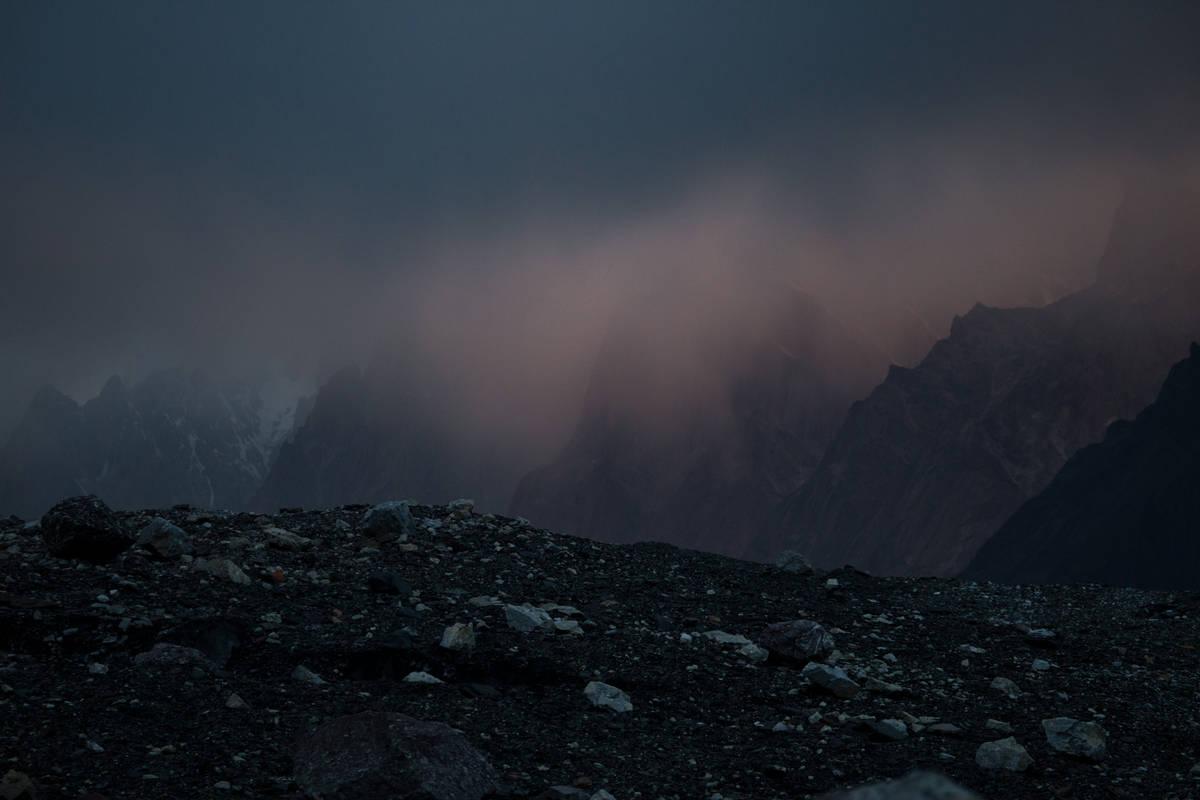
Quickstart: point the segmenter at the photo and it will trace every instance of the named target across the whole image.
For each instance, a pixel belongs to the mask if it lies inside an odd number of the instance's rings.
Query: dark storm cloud
[[[511,387],[487,412],[504,417],[530,406],[529,386],[565,420],[613,309],[646,282],[695,271],[767,270],[800,282],[882,343],[906,324],[928,325],[931,336],[978,298],[995,303],[1042,302],[1087,280],[1125,171],[1138,162],[1189,164],[1196,141],[1200,11],[1191,3],[819,3],[613,2],[576,3],[58,2],[29,0],[0,7],[0,269],[0,368],[10,388],[0,405],[0,434],[40,381],[86,395],[109,373],[187,361],[219,369],[252,369],[270,358],[315,372],[365,353],[379,338],[411,341],[475,376]]]

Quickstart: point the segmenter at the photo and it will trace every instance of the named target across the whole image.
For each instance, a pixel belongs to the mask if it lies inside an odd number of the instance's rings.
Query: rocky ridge
[[[107,513],[86,497],[58,505],[52,531],[10,518],[0,528],[0,747],[8,758],[0,790],[6,798],[344,797],[665,799],[838,798],[1186,798],[1200,794],[1197,646],[1200,642],[1200,595],[1091,586],[1009,586],[936,579],[875,578],[851,569],[815,573],[795,556],[776,567],[658,544],[615,545],[558,535],[516,519],[477,513],[469,500],[432,508],[398,503],[255,515],[189,509]],[[75,541],[64,557],[50,555],[47,544]],[[96,534],[104,547],[84,546]]]
[[[1173,367],[1156,400],[1132,420],[1121,420],[1108,427],[1105,439],[1076,453],[1045,490],[1023,505],[978,552],[964,574],[973,578],[1047,583],[1084,581],[1161,588],[1200,588],[1195,566],[1200,555],[1200,542],[1195,535],[1200,524],[1200,371],[1200,345],[1192,343],[1189,357]]]

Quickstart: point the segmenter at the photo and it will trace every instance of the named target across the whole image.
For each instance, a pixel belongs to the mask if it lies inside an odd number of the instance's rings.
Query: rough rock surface
[[[575,790],[575,797],[737,799],[807,798],[900,777],[914,769],[937,772],[982,798],[1182,799],[1200,795],[1200,778],[1191,772],[1200,748],[1196,643],[1200,641],[1200,595],[1090,586],[1005,586],[936,579],[875,578],[850,570],[801,577],[771,566],[658,545],[611,545],[549,533],[516,520],[441,507],[412,506],[418,529],[406,542],[379,543],[360,528],[365,506],[265,516],[173,509],[115,513],[128,530],[138,531],[159,515],[191,536],[194,553],[169,562],[135,548],[100,566],[49,556],[37,532],[14,520],[0,520],[0,747],[8,769],[36,780],[42,800],[64,800],[94,793],[114,800],[220,796],[300,799],[295,744],[333,719],[371,711],[453,726],[496,770],[495,798],[530,800],[557,786]],[[815,664],[839,668],[863,688],[852,698],[840,699],[803,678],[804,663],[752,659],[736,637],[753,639],[766,625],[801,617],[821,622],[838,646]],[[1108,732],[1106,758],[1097,763],[1057,751],[1048,742],[1041,721],[1058,717],[1097,722]],[[1012,735],[1035,761],[1023,772],[981,769],[974,760],[980,744]],[[513,630],[504,608],[525,603],[578,626],[580,633]],[[593,680],[621,688],[634,708],[621,714],[591,704],[583,690]],[[251,580],[247,585],[218,579],[195,568],[195,561],[228,560]],[[476,644],[461,651],[440,647],[443,631],[456,624],[473,626]],[[281,550],[268,542],[269,526],[312,539],[307,550]],[[370,591],[370,577],[389,570],[409,588],[400,595]],[[1021,687],[1015,698],[989,687],[1000,676]],[[322,682],[292,678],[301,666]]]
[[[809,620],[791,620],[768,624],[758,636],[758,644],[770,651],[782,657],[805,662],[822,658],[837,647],[833,638],[819,623]]]
[[[965,572],[970,578],[1045,583],[1081,581],[1160,588],[1200,589],[1200,536],[1200,390],[1200,345],[1192,343],[1189,357],[1173,366],[1155,401],[1131,421],[1121,420],[1109,426],[1103,442],[1086,447],[1073,456],[1045,490],[1023,505],[978,552]]]
[[[42,517],[40,527],[41,537],[49,554],[61,558],[78,560],[93,563],[103,563],[112,560],[134,543],[121,521],[100,498],[89,495],[69,498],[55,505]]]
[[[302,791],[325,800],[478,800],[496,789],[496,773],[487,760],[462,734],[445,724],[418,720],[400,713],[369,711],[331,719],[298,742],[293,756],[296,782]]]

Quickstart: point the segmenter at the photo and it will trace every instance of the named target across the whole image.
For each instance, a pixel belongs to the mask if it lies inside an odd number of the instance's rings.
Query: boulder
[[[1107,733],[1100,725],[1094,722],[1085,722],[1066,717],[1043,719],[1041,724],[1046,735],[1048,744],[1055,750],[1061,753],[1098,762],[1105,758]]]
[[[584,695],[594,706],[607,708],[615,712],[622,713],[634,710],[629,696],[617,687],[598,681],[590,681],[584,689]]]
[[[372,507],[365,512],[361,525],[364,533],[377,541],[406,540],[409,536],[418,532],[419,528],[406,502],[400,501],[388,501]]]
[[[836,645],[832,636],[817,622],[802,619],[768,624],[759,636],[758,644],[775,654],[796,661],[806,661],[819,659],[832,652]]]
[[[421,721],[400,713],[371,711],[334,718],[298,741],[293,756],[295,781],[306,795],[331,800],[478,800],[496,789],[496,773],[485,757],[471,745],[464,735],[441,723]]]
[[[176,559],[186,554],[191,554],[193,550],[192,542],[190,536],[183,530],[162,517],[154,517],[151,522],[141,529],[136,541],[138,547],[148,551],[153,555],[162,559]]]
[[[70,498],[58,503],[42,517],[40,529],[43,541],[50,555],[61,558],[71,558],[92,563],[104,563],[112,560],[134,544],[134,540],[125,530],[120,521],[104,502],[94,495]]]
[[[519,606],[510,604],[505,606],[505,618],[509,627],[518,631],[527,632],[539,629],[553,629],[553,622],[547,611],[525,604]]]
[[[776,566],[786,572],[801,576],[805,576],[813,574],[814,570],[812,565],[806,557],[796,551],[788,550],[784,550],[776,560]]]
[[[1008,737],[1004,739],[982,743],[977,750],[975,758],[977,764],[983,769],[990,770],[1025,771],[1033,762],[1025,748],[1012,737]]]

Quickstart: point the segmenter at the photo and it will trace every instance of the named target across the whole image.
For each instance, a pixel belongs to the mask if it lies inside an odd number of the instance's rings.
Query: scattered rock
[[[995,741],[985,742],[978,747],[975,758],[977,764],[984,769],[993,770],[1024,771],[1034,762],[1025,748],[1012,737]]]
[[[197,649],[169,643],[158,642],[150,650],[139,654],[134,657],[134,663],[142,665],[187,666],[213,667],[212,662],[204,653]]]
[[[269,545],[281,549],[295,552],[309,549],[313,544],[313,540],[276,526],[271,526],[264,529],[263,533]]]
[[[398,713],[368,711],[331,720],[298,741],[293,754],[295,782],[307,795],[329,800],[478,800],[496,789],[496,773],[485,757],[468,742],[465,736],[444,724],[423,721]]]
[[[0,781],[0,800],[39,800],[42,796],[32,778],[25,773],[14,770],[9,770]]]
[[[769,657],[769,651],[759,645],[752,643],[748,643],[738,649],[738,653],[754,663],[761,663],[766,661]]]
[[[808,664],[802,671],[802,675],[816,685],[842,699],[848,699],[857,695],[860,690],[860,686],[850,678],[844,670],[838,667],[813,662]]]
[[[627,694],[616,687],[599,681],[591,681],[586,686],[583,693],[594,706],[610,709],[615,712],[622,713],[632,711],[634,706]]]
[[[1016,699],[1020,697],[1021,692],[1017,685],[1010,679],[1003,677],[995,677],[990,684],[990,688],[1003,694],[1011,699]]]
[[[504,607],[506,622],[510,628],[523,632],[528,632],[540,629],[553,629],[553,622],[548,613],[541,609],[525,604],[519,606],[509,604]]]
[[[732,634],[719,630],[711,630],[703,633],[703,636],[719,643],[726,644],[747,645],[752,643],[750,639],[742,635],[736,634]]]
[[[408,598],[412,591],[412,586],[395,572],[390,570],[383,570],[371,574],[368,578],[367,587],[370,592],[378,594],[396,595]]]
[[[455,623],[445,628],[440,643],[441,647],[455,651],[470,650],[474,648],[476,641],[475,631],[471,624]]]
[[[1049,745],[1055,750],[1062,753],[1094,761],[1100,761],[1105,758],[1107,733],[1098,723],[1081,721],[1066,717],[1043,719],[1041,723]]]
[[[215,559],[196,561],[197,568],[215,577],[241,585],[247,585],[251,583],[250,579],[240,567],[229,559],[215,558]]]
[[[901,719],[890,719],[874,720],[867,722],[867,727],[878,736],[889,741],[901,741],[908,738],[908,729],[906,724]]]
[[[914,771],[899,779],[861,786],[853,789],[821,795],[817,800],[981,800],[978,795],[960,786],[941,774],[924,771]]]
[[[1013,729],[1010,723],[988,718],[985,723],[985,729],[1002,733],[1012,733]]]
[[[435,684],[440,684],[445,682],[425,671],[412,671],[403,678],[404,682],[414,683]]]
[[[776,560],[776,566],[786,572],[801,576],[805,576],[813,574],[814,570],[812,565],[806,557],[799,553],[791,550],[783,550]]]
[[[59,503],[49,510],[41,519],[40,531],[42,539],[50,555],[60,558],[74,559],[97,564],[111,561],[134,544],[134,540],[127,534],[123,525],[103,501],[93,495],[69,498]]]
[[[297,665],[291,673],[291,677],[297,680],[316,686],[326,685],[327,682],[316,673],[302,665]]]
[[[418,532],[419,528],[406,502],[400,501],[389,501],[370,508],[363,516],[361,525],[363,532],[377,541],[384,542],[397,540],[404,541]]]
[[[225,703],[225,707],[229,709],[244,709],[248,708],[248,704],[236,693],[230,693]]]
[[[136,541],[137,546],[150,552],[155,556],[162,559],[176,559],[193,551],[191,539],[185,531],[161,517],[154,517],[151,522],[141,529]]]
[[[819,659],[836,649],[834,639],[818,622],[802,619],[769,624],[758,637],[758,644],[775,654],[796,661],[806,661]]]

